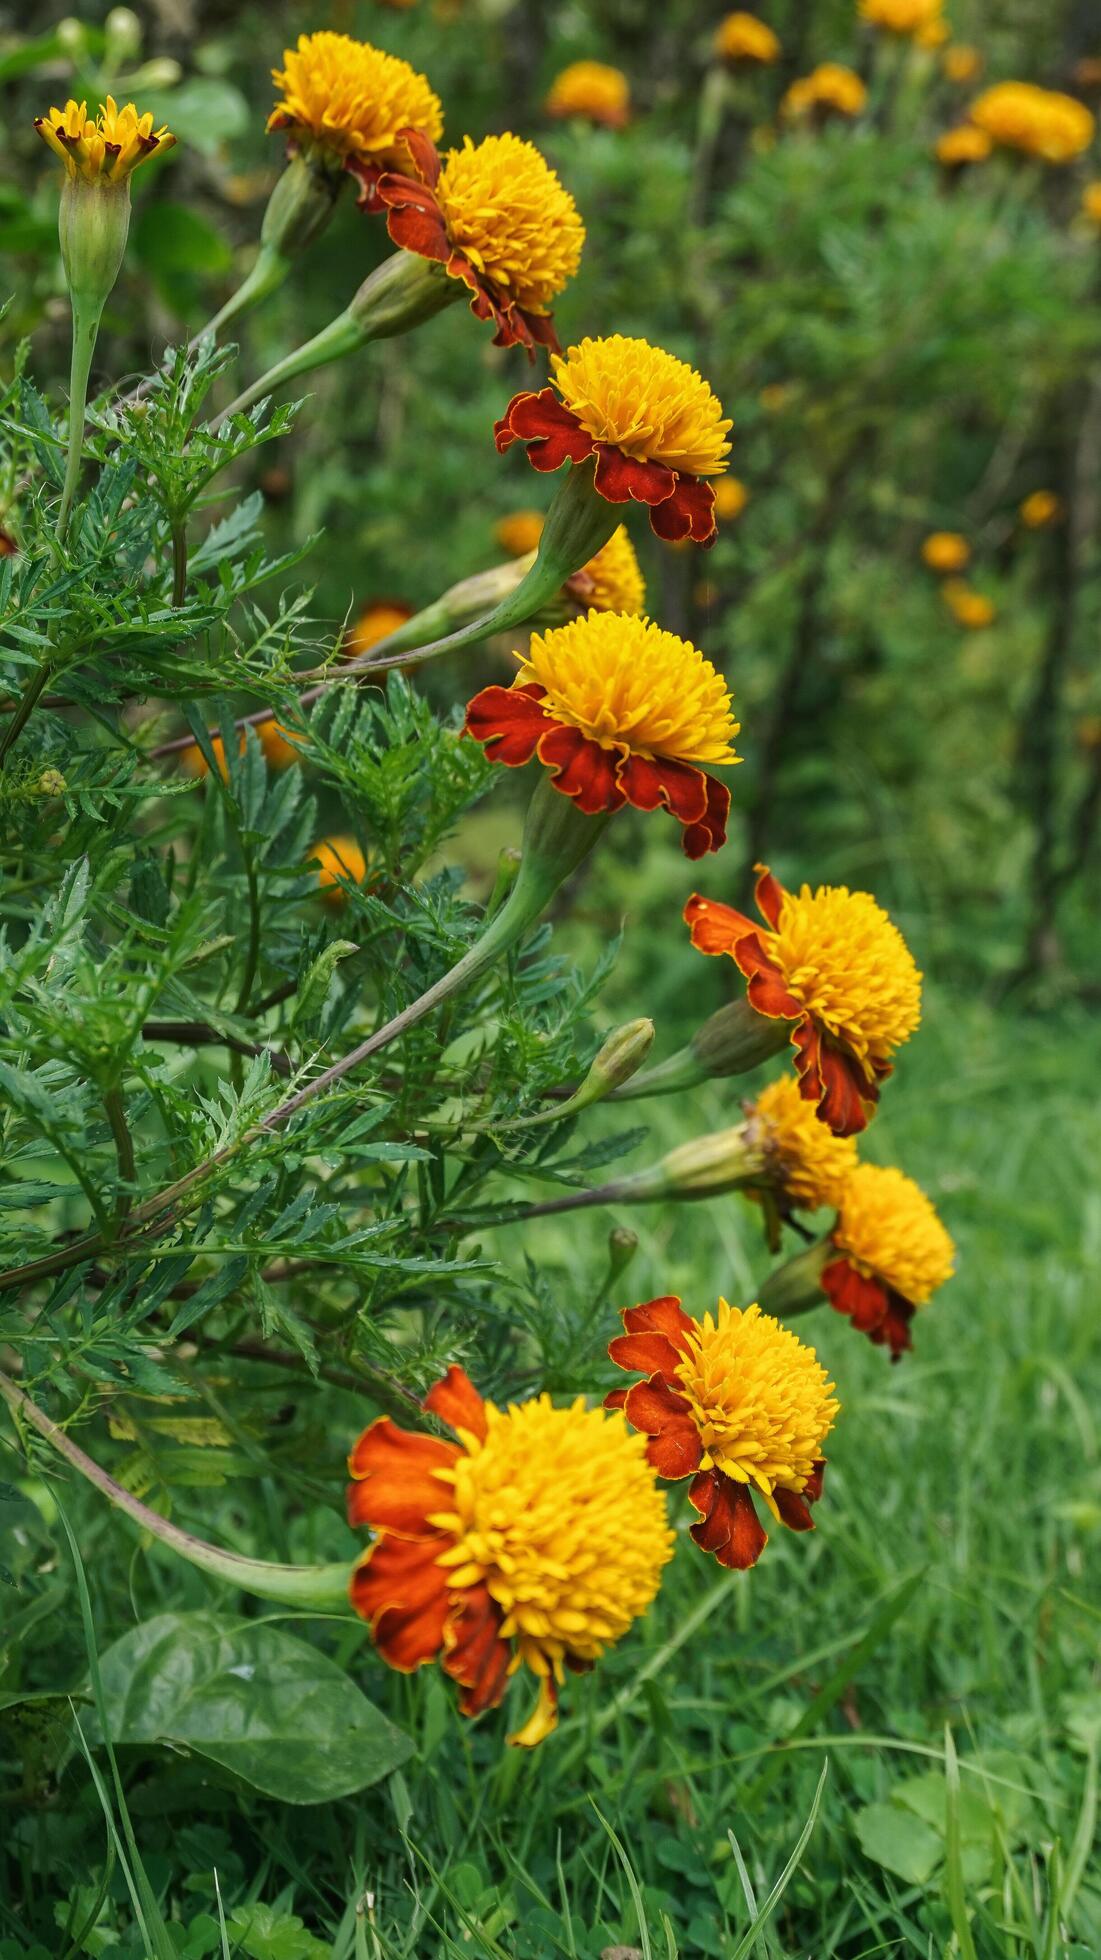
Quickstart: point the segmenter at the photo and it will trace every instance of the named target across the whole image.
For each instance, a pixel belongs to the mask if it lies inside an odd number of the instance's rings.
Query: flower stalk
[[[202,332],[216,335],[264,301],[284,283],[295,261],[316,241],[328,224],[347,176],[316,158],[297,152],[292,156],[270,196],[262,224],[258,255],[248,275]]]
[[[758,1014],[744,997],[720,1008],[696,1031],[689,1044],[662,1063],[641,1072],[612,1092],[612,1100],[620,1101],[678,1092],[714,1079],[726,1078],[747,1072],[781,1052],[790,1042],[790,1025]]]

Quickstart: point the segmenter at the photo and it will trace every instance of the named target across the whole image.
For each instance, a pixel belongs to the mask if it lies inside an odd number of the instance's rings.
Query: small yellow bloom
[[[963,570],[970,561],[971,548],[967,540],[962,534],[951,532],[935,532],[926,537],[921,548],[922,560],[928,568],[939,573],[955,573]]]
[[[1061,520],[1063,513],[1062,501],[1052,490],[1040,489],[1029,494],[1019,506],[1019,517],[1024,527],[1034,530],[1051,528]]]
[[[495,523],[494,532],[497,542],[510,557],[525,557],[537,549],[544,525],[544,514],[535,510],[521,510],[504,516]]]
[[[624,615],[643,615],[646,603],[646,585],[636,552],[626,528],[620,525],[605,545],[566,586],[587,609]]]
[[[785,892],[775,929],[760,936],[799,1007],[863,1063],[885,1067],[894,1051],[912,1035],[920,1022],[922,977],[898,927],[870,894],[841,887],[803,885],[798,892]]]
[[[969,111],[971,120],[998,144],[1058,165],[1071,162],[1088,148],[1094,137],[1095,119],[1088,109],[1073,97],[1027,83],[1005,82],[988,89],[973,102]]]
[[[366,861],[362,850],[353,838],[345,835],[320,840],[309,855],[318,865],[318,882],[321,895],[327,903],[340,907],[346,900],[346,886],[350,884],[361,885],[366,874]]]
[[[832,113],[849,118],[857,117],[866,106],[867,90],[860,76],[846,66],[836,63],[825,63],[791,85],[781,100],[780,109],[781,115],[792,122],[815,117],[825,118]]]
[[[325,31],[299,37],[296,47],[284,51],[284,68],[271,71],[281,95],[268,119],[268,130],[285,130],[296,147],[308,150],[315,147],[341,161],[352,157],[374,167],[408,169],[412,158],[399,133],[408,127],[422,131],[435,143],[443,132],[442,106],[427,80],[403,60],[343,34]]]
[[[804,1098],[794,1074],[783,1075],[765,1087],[755,1098],[748,1112],[749,1140],[764,1149],[776,1188],[790,1206],[809,1209],[835,1208],[859,1158],[855,1137],[836,1137],[819,1117],[814,1103]]]
[[[1101,230],[1101,180],[1089,182],[1084,188],[1082,198],[1082,210],[1085,217],[1097,228]]]
[[[69,177],[89,183],[121,184],[143,161],[173,146],[176,140],[165,125],[154,131],[152,113],[140,115],[132,102],[120,108],[109,94],[94,120],[88,117],[86,103],[70,99],[63,110],[53,107],[47,116],[35,119],[37,131],[65,165]]]
[[[874,26],[901,36],[917,36],[931,27],[943,25],[941,20],[943,0],[860,0],[859,7],[860,16]]]
[[[856,1167],[843,1192],[838,1223],[832,1236],[836,1246],[863,1277],[877,1279],[911,1305],[919,1308],[953,1274],[955,1247],[929,1199],[914,1181],[896,1168],[866,1164]]]
[[[942,65],[946,78],[957,85],[966,85],[976,80],[983,69],[983,56],[979,48],[963,43],[953,43],[945,49],[942,59]]]
[[[658,757],[698,765],[736,762],[732,743],[739,730],[726,681],[695,647],[644,618],[592,611],[586,617],[532,636],[516,685],[536,684],[542,689],[545,712],[607,750],[619,749],[647,759]]]
[[[732,63],[774,64],[781,56],[781,43],[772,28],[749,12],[736,11],[729,14],[720,22],[714,37],[714,52],[719,59]]]
[[[745,484],[738,478],[728,475],[715,486],[715,514],[718,519],[728,522],[736,520],[744,511],[749,501],[749,491]]]
[[[936,160],[950,170],[984,161],[991,155],[993,147],[992,139],[985,131],[974,125],[964,124],[942,133],[935,145]]]
[[[629,121],[631,109],[630,86],[626,75],[616,67],[593,60],[581,60],[571,64],[558,74],[550,88],[544,102],[545,114],[557,119],[579,118],[614,129],[623,128]]]
[[[632,460],[660,463],[694,477],[719,476],[725,471],[730,448],[727,434],[732,424],[710,386],[689,364],[642,339],[615,335],[599,339],[588,338],[550,361],[555,383],[565,407],[597,442],[611,444]]]
[[[945,603],[958,624],[969,630],[982,629],[992,624],[997,615],[995,604],[989,597],[974,590],[963,579],[948,579],[940,588]]]
[[[451,245],[486,280],[505,295],[509,302],[529,312],[544,312],[577,270],[586,233],[574,200],[536,147],[508,132],[475,145],[470,138],[446,156],[434,192]]]

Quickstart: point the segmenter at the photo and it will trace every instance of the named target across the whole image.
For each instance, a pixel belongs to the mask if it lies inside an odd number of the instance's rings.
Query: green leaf
[[[159,1615],[123,1636],[100,1659],[111,1736],[116,1745],[174,1744],[195,1751],[266,1794],[289,1804],[328,1802],[370,1786],[409,1758],[414,1743],[382,1715],[342,1670],[316,1648],[273,1625],[209,1611]]]
[[[252,1960],[330,1960],[332,1947],[317,1939],[306,1929],[302,1920],[292,1913],[279,1912],[267,1905],[258,1902],[235,1908],[229,1920],[229,1929],[239,1944],[235,1949]]]
[[[942,1860],[944,1852],[943,1837],[919,1818],[891,1802],[868,1804],[858,1812],[855,1821],[856,1836],[865,1855],[910,1884],[925,1885]]]

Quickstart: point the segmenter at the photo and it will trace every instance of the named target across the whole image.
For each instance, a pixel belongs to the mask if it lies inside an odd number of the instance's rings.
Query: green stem
[[[206,335],[217,337],[230,323],[260,304],[283,284],[290,269],[290,261],[271,245],[262,245],[250,272],[222,307],[190,342],[192,351]]]
[[[258,884],[255,861],[252,851],[243,845],[249,909],[249,937],[245,967],[234,1012],[239,1016],[245,1014],[255,981],[259,963],[261,932],[261,915]],[[237,1058],[239,1062],[241,1056],[238,1050]]]
[[[60,544],[65,540],[81,467],[85,418],[89,379],[103,305],[90,308],[74,297],[70,382],[69,429],[66,469],[55,534]]]
[[[4,767],[7,756],[29,718],[48,681],[50,668],[43,664],[30,677],[0,740],[0,770]]]
[[[133,1202],[133,1192],[122,1187],[134,1185],[136,1174],[135,1156],[132,1137],[127,1123],[123,1098],[120,1090],[116,1086],[104,1094],[104,1105],[116,1150],[119,1187],[114,1217],[115,1227],[120,1226],[128,1215]]]
[[[350,1613],[348,1590],[351,1569],[346,1563],[315,1566],[293,1566],[262,1561],[225,1551],[182,1530],[136,1499],[89,1457],[7,1376],[0,1372],[0,1398],[117,1509],[175,1553],[208,1574],[258,1597],[332,1613]]]
[[[172,522],[171,535],[173,558],[173,579],[171,603],[175,610],[185,604],[188,562],[188,552],[186,518]]]

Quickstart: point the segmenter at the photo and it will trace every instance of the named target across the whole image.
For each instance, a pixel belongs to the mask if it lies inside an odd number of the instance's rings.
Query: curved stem
[[[91,317],[73,300],[73,330],[70,381],[69,429],[66,469],[56,528],[57,542],[64,542],[80,475],[88,385],[102,308],[93,309]]]
[[[351,1568],[345,1563],[316,1566],[282,1565],[227,1552],[200,1539],[168,1521],[125,1490],[69,1438],[15,1383],[0,1371],[0,1398],[81,1475],[141,1528],[196,1567],[259,1597],[329,1612],[351,1613],[348,1589]]]

